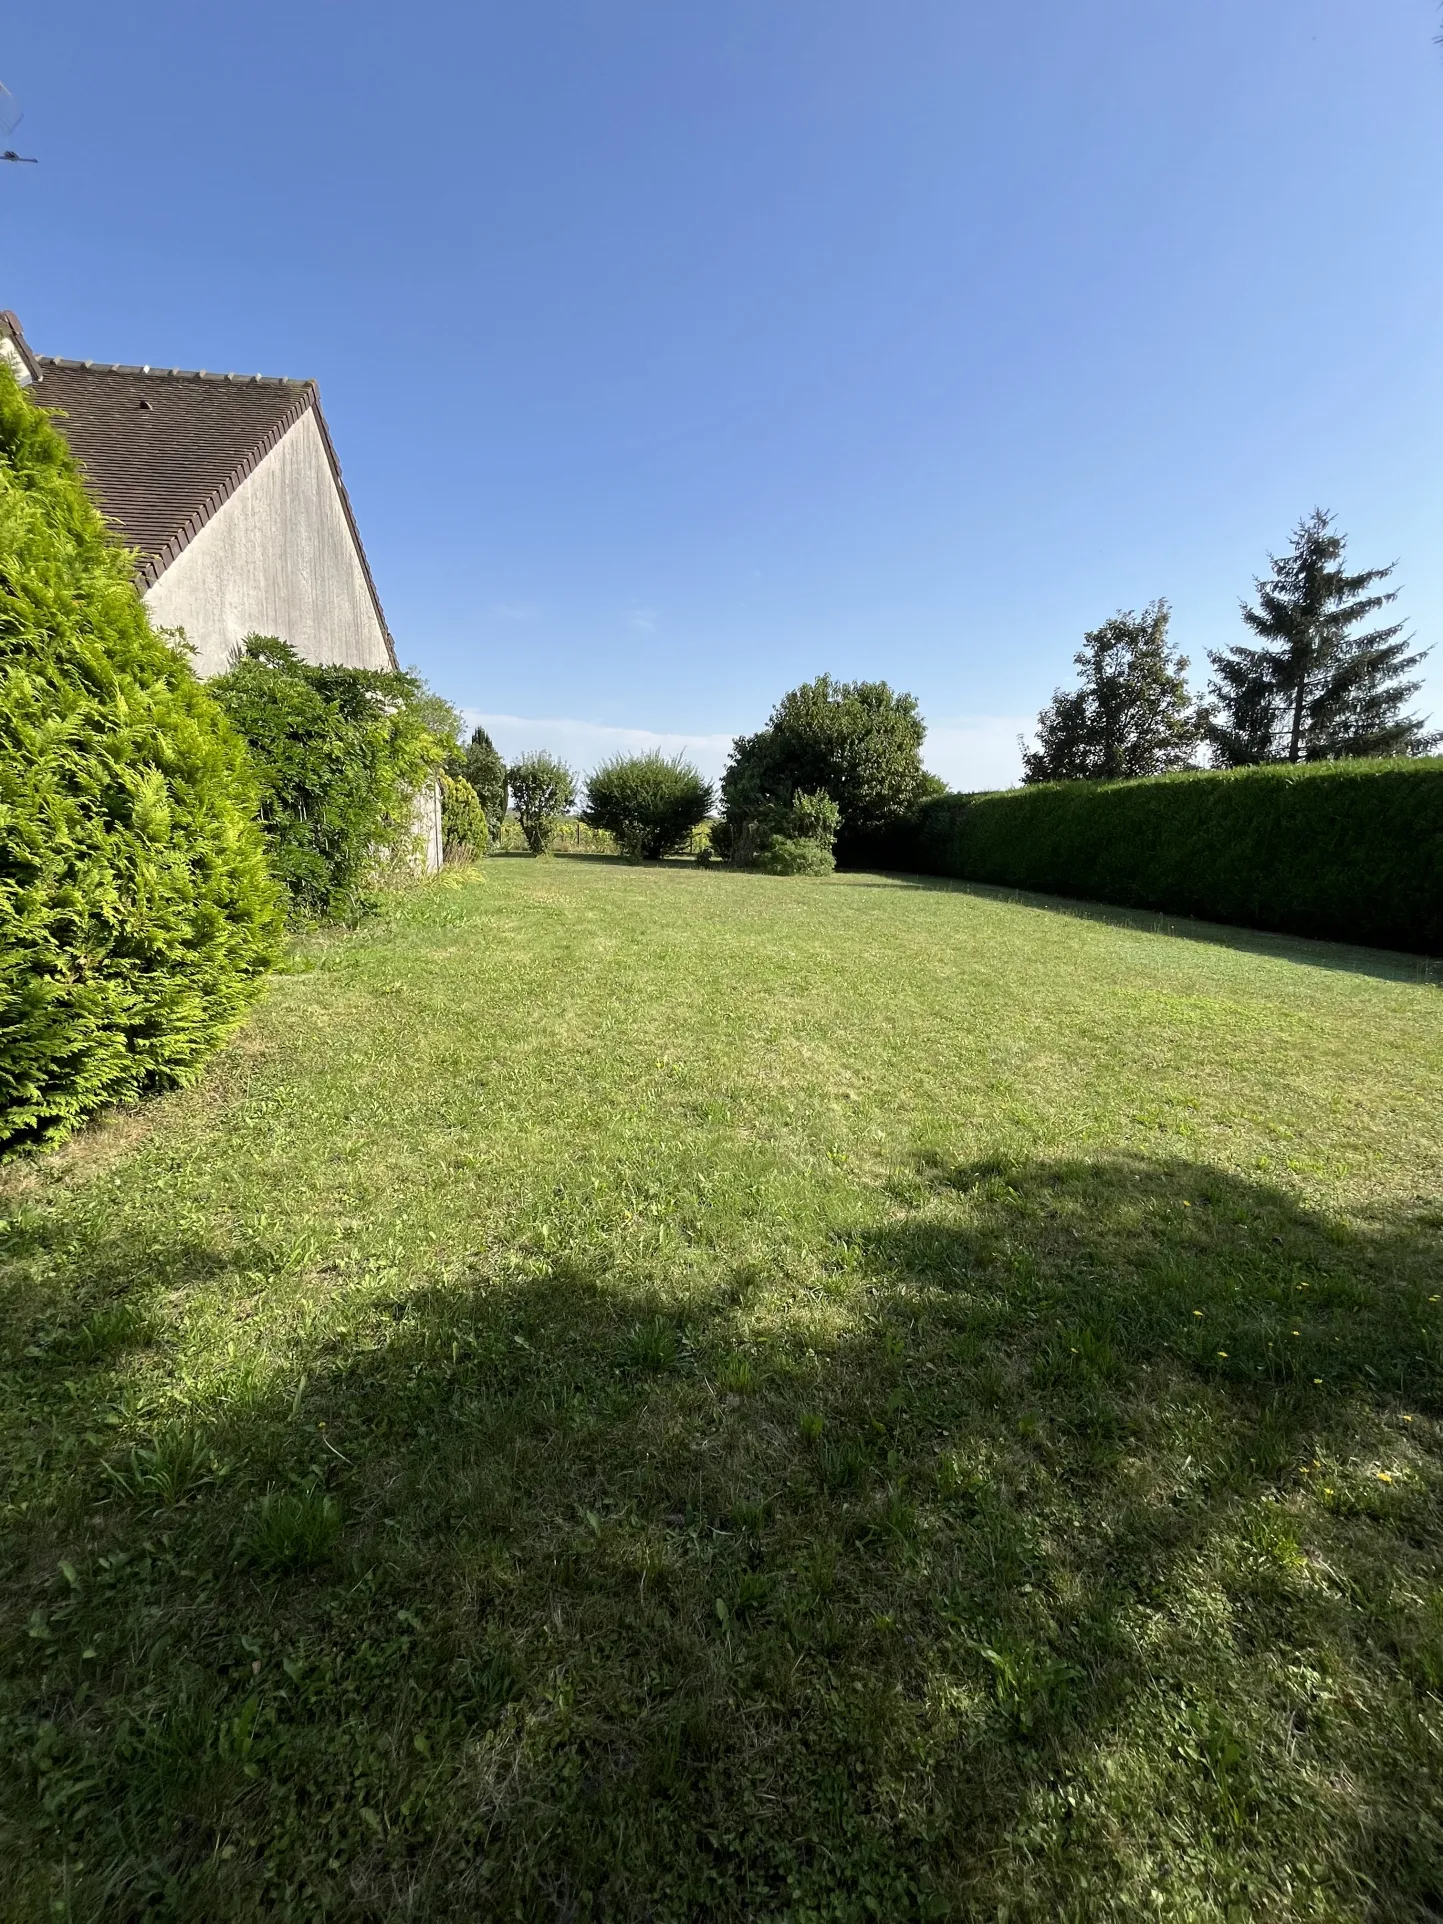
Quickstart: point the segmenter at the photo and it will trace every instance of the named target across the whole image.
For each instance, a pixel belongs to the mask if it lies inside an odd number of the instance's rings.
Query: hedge
[[[924,804],[913,823],[874,854],[888,867],[1085,898],[1277,931],[1428,953],[1443,953],[1443,758],[1394,759],[1251,767],[1113,782],[1064,781],[993,794],[945,796]]]
[[[179,652],[152,631],[132,581],[130,558],[112,542],[61,436],[0,363],[0,1155],[59,1140],[101,1107],[191,1079],[242,1011],[279,943],[279,911],[255,817],[255,793],[243,748]]]

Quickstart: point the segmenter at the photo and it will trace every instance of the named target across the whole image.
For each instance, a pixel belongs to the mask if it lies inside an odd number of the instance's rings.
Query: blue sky
[[[317,376],[398,648],[446,695],[497,722],[502,746],[552,745],[583,766],[616,742],[664,737],[717,766],[730,733],[759,726],[780,691],[815,672],[885,678],[916,693],[933,730],[928,760],[958,787],[1013,779],[1016,734],[1069,671],[1084,628],[1162,593],[1175,604],[1174,636],[1194,660],[1238,637],[1237,597],[1315,503],[1337,510],[1360,564],[1399,559],[1404,609],[1424,644],[1443,636],[1443,60],[1426,0],[731,0],[511,0],[507,5],[347,0],[110,6],[74,1],[7,12],[0,75],[27,110],[16,140],[41,166],[0,169],[0,294],[43,353]],[[1443,714],[1443,649],[1424,701]]]

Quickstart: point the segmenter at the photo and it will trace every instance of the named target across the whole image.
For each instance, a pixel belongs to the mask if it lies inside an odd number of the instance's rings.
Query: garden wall
[[[993,794],[943,796],[924,805],[917,819],[876,851],[885,867],[1073,896],[1271,930],[1428,953],[1443,953],[1443,757],[1282,765],[1114,782],[1060,782]]]

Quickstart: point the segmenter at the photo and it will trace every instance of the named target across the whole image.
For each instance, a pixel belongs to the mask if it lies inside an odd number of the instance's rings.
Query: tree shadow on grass
[[[1443,1715],[1443,1568],[1438,1527],[1440,1215],[1346,1226],[1309,1214],[1275,1190],[1193,1166],[1118,1162],[925,1167],[907,1208],[835,1239],[809,1268],[743,1267],[704,1287],[538,1254],[458,1282],[353,1279],[332,1289],[325,1318],[301,1313],[320,1285],[279,1252],[129,1248],[58,1225],[10,1251],[24,1306],[4,1393],[13,1463],[4,1699],[9,1916],[39,1915],[57,1894],[75,1917],[940,1917],[1430,1917],[1443,1905],[1437,1735]],[[198,1287],[234,1321],[213,1373],[186,1377],[176,1304]]]

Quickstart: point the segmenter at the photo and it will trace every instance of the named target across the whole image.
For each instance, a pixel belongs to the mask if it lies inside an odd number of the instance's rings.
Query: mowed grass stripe
[[[390,1918],[407,1916],[1424,1918],[1442,1904],[1443,1556],[1439,1539],[1442,1000],[1383,959],[1299,945],[1184,940],[961,890],[866,876],[812,882],[579,860],[501,860],[395,899],[370,928],[309,940],[205,1085],[103,1125],[61,1155],[4,1176],[5,1464],[0,1915]]]

